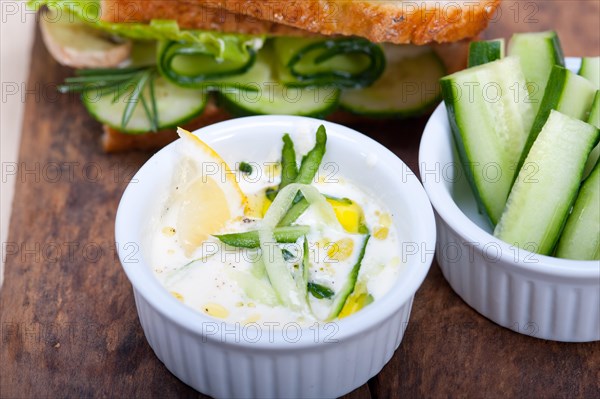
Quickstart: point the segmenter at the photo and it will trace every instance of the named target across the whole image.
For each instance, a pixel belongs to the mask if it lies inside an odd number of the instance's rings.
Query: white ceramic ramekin
[[[435,111],[428,122],[420,145],[419,166],[422,181],[435,211],[438,230],[436,258],[446,279],[458,295],[468,304],[483,315],[498,324],[523,334],[545,339],[570,342],[579,342],[600,340],[600,261],[574,261],[539,255],[517,248],[495,238],[491,233],[491,229],[478,211],[476,202],[458,160],[443,102]]]
[[[302,329],[293,323],[264,330],[220,322],[183,305],[169,294],[153,276],[146,253],[145,231],[155,199],[167,190],[171,174],[177,161],[174,149],[178,142],[173,143],[156,154],[141,168],[127,188],[120,203],[116,220],[116,235],[121,263],[133,287],[138,313],[146,338],[158,357],[174,375],[199,391],[215,397],[267,397],[280,398],[337,397],[355,389],[379,372],[390,359],[401,341],[409,316],[414,296],[425,277],[432,261],[435,244],[435,223],[432,209],[422,186],[404,163],[388,150],[368,137],[342,126],[309,118],[282,116],[261,116],[231,120],[200,129],[196,133],[232,163],[245,159],[259,159],[279,143],[284,132],[306,131],[315,132],[319,124],[324,124],[328,134],[327,153],[323,162],[329,174],[332,170],[375,192],[391,211],[401,238],[403,259],[406,269],[388,294],[356,314],[334,323]]]

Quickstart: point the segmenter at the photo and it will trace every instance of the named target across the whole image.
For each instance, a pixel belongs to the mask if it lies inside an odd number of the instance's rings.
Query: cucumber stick
[[[558,36],[555,31],[545,31],[547,32],[525,33],[519,33],[512,36],[508,49],[508,55],[519,57],[526,79],[532,105],[535,113],[540,106],[551,71],[554,65],[565,66],[563,53]]]
[[[154,93],[156,101],[156,108],[158,119],[158,130],[184,124],[198,115],[203,111],[207,101],[207,93],[201,90],[181,88],[170,83],[160,75],[154,81]],[[152,130],[150,122],[140,101],[137,105],[124,131],[121,127],[121,122],[124,111],[128,104],[128,95],[124,95],[119,98],[113,93],[103,93],[99,90],[93,90],[82,94],[82,100],[88,111],[99,121],[115,129],[129,133],[146,133]],[[146,85],[144,92],[144,97],[149,98],[148,93],[151,85]],[[135,89],[132,85],[129,94]]]
[[[578,191],[585,163],[590,152],[597,143],[600,134],[597,128],[586,123],[555,111],[551,111],[550,115],[527,157],[524,167],[520,171],[506,204],[506,208],[494,232],[495,236],[510,244],[539,254],[548,255],[552,253]]]
[[[594,100],[587,122],[592,125],[600,129],[600,90],[598,90],[595,95]],[[598,144],[593,150],[588,158],[585,168],[583,177],[585,178],[589,175],[599,159],[600,159],[600,144]]]
[[[491,62],[503,58],[505,55],[505,40],[501,38],[487,41],[477,41],[471,42],[469,47],[468,64],[469,68]]]
[[[555,110],[574,118],[582,120],[587,120],[589,111],[592,105],[596,91],[593,85],[586,79],[576,74],[561,66],[554,66],[551,73],[546,90],[529,135],[519,163],[519,168],[523,163],[529,150],[535,141],[550,114],[551,110]]]
[[[594,99],[589,115],[588,119],[588,123],[593,125],[600,129],[600,90],[597,90]]]
[[[600,57],[583,57],[581,67],[578,74],[583,77],[589,80],[593,84],[595,85],[596,89],[600,89]]]
[[[568,218],[566,224],[557,246],[556,256],[561,258],[581,260],[600,260],[600,162],[598,162],[590,176],[584,181],[573,207],[573,211]]]
[[[525,78],[517,57],[507,57],[502,59],[453,74],[441,79],[441,87],[457,149],[468,179],[478,201],[481,210],[485,211],[493,226],[497,223],[503,211],[516,171],[515,166],[518,161],[530,130],[534,116],[531,104],[527,102],[527,91],[525,87]]]
[[[341,107],[355,114],[377,117],[409,117],[423,114],[439,101],[440,96],[439,79],[445,75],[446,71],[444,65],[436,54],[430,48],[418,48],[414,46],[402,46],[385,44],[383,47],[387,62],[383,75],[370,86],[366,88],[344,90],[341,95],[340,102]]]

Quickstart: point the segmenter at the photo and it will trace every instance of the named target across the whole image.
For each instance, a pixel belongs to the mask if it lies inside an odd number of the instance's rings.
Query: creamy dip
[[[218,319],[241,324],[256,323],[263,326],[268,322],[270,326],[292,322],[306,326],[328,319],[335,297],[348,281],[350,272],[360,259],[361,249],[366,238],[365,234],[347,232],[340,224],[324,223],[319,212],[311,205],[293,224],[310,227],[306,235],[309,258],[309,282],[328,289],[335,294],[329,298],[318,298],[312,293],[306,294],[307,304],[295,309],[284,305],[271,286],[264,264],[265,254],[258,248],[236,248],[225,245],[212,235],[192,253],[187,253],[182,246],[176,227],[183,189],[193,179],[199,168],[189,168],[190,161],[183,152],[181,161],[182,165],[173,176],[172,189],[149,226],[151,264],[156,277],[169,292],[189,307]],[[394,217],[376,196],[363,187],[358,187],[348,178],[338,173],[318,173],[312,184],[321,194],[334,199],[328,203],[352,203],[351,212],[357,210],[364,215],[362,219],[370,234],[362,259],[354,292],[348,300],[357,302],[356,310],[386,294],[397,280],[403,268],[400,256],[399,238],[393,222]],[[261,229],[261,208],[266,208],[265,189],[279,185],[281,170],[278,163],[281,146],[280,141],[268,160],[238,160],[251,162],[252,172],[248,174],[240,171],[240,164],[232,164],[239,186],[248,199],[246,213],[233,218],[220,230],[211,234],[238,233]],[[295,277],[303,264],[304,236],[294,243],[278,244],[284,255],[286,268]],[[339,317],[348,315],[350,307],[344,307]]]

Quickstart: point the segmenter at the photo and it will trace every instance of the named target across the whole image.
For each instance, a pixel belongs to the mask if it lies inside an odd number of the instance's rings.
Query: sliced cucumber
[[[179,44],[171,42],[161,42],[158,47],[157,64],[162,75],[168,80],[177,85],[182,87],[218,90],[234,87],[256,92],[260,89],[258,82],[268,81],[271,76],[271,66],[268,59],[270,53],[268,49],[261,49],[260,53],[265,53],[255,56],[255,50],[249,49],[248,59],[235,62],[217,62],[212,55],[205,55],[200,51],[196,52],[192,51],[196,45],[190,44]]]
[[[207,93],[201,90],[184,89],[174,85],[159,76],[154,81],[154,93],[158,118],[157,124],[159,129],[177,126],[183,124],[197,116],[203,111],[207,101]],[[125,109],[128,104],[127,100],[133,89],[133,85],[130,90],[117,100],[114,93],[103,93],[97,89],[82,94],[82,100],[88,111],[100,122],[125,133],[148,133],[152,128],[141,101],[137,105],[130,120],[125,129],[121,129],[121,120]],[[151,85],[145,85],[144,98],[149,98],[148,93]]]
[[[587,122],[592,125],[600,129],[600,90],[598,90],[595,95],[593,104]],[[588,176],[600,158],[600,144],[598,144],[592,151],[589,156],[585,166],[584,175],[584,179]]]
[[[484,64],[503,58],[505,55],[505,40],[502,38],[486,41],[475,41],[470,43],[468,61],[468,68]]]
[[[574,205],[572,213],[568,218],[564,229],[557,246],[556,256],[561,258],[581,260],[600,260],[600,162],[597,162],[592,174],[586,179],[581,188]]]
[[[592,125],[595,126],[600,129],[600,90],[597,90],[595,95],[594,98],[592,106],[590,110],[589,116],[587,122]]]
[[[520,168],[528,154],[531,147],[532,146],[550,114],[551,110],[555,110],[574,118],[582,120],[587,120],[588,114],[593,102],[596,90],[591,82],[561,66],[555,65],[552,70],[545,93],[520,158],[519,167]]]
[[[374,117],[406,117],[419,115],[425,112],[438,102],[440,97],[439,80],[446,72],[442,62],[434,52],[428,48],[419,51],[415,54],[414,48],[410,46],[385,45],[384,50],[387,62],[386,68],[382,76],[370,86],[366,88],[353,90],[344,90],[341,95],[340,106],[352,113]]]
[[[596,89],[600,89],[600,57],[583,57],[582,60],[581,67],[578,74],[588,79],[591,83],[595,85]]]
[[[259,278],[250,273],[231,268],[227,270],[228,276],[242,289],[246,296],[250,299],[269,306],[276,306],[281,304],[273,288],[267,279],[263,278]]]
[[[253,115],[263,115],[284,114],[319,117],[324,117],[335,110],[338,105],[340,94],[338,89],[325,87],[309,88],[287,87],[278,82],[266,80],[256,84],[253,91],[233,87],[220,89],[219,94],[220,103],[231,113],[238,116]]]
[[[334,111],[338,107],[339,97],[339,89],[322,87],[316,88],[306,88],[286,87],[277,82],[265,82],[258,85],[259,90],[255,91],[233,88],[220,90],[220,103],[231,113],[238,116],[253,115],[270,115],[283,114],[318,117],[322,118]]]
[[[530,100],[536,113],[540,106],[551,71],[554,65],[565,66],[563,53],[558,36],[555,31],[545,31],[547,32],[525,33],[514,34],[511,39],[508,50],[508,54],[517,56],[520,58],[530,95]]]
[[[556,111],[552,111],[547,121],[531,149],[512,189],[503,214],[494,232],[495,236],[512,245],[545,255],[551,255],[578,191],[585,163],[590,152],[597,142],[600,134],[596,127]]]
[[[307,88],[293,87],[287,87],[276,79],[271,66],[272,49],[268,46],[262,49],[254,66],[250,72],[254,74],[253,70],[260,69],[260,78],[249,80],[246,88],[228,84],[215,87],[219,90],[219,101],[222,106],[234,115],[240,116],[262,114],[266,115],[275,114],[284,114],[319,117],[323,117],[335,110],[338,106],[340,93],[339,89],[328,87]]]
[[[369,86],[380,77],[385,68],[385,57],[380,45],[359,37],[333,37],[311,36],[309,37],[279,37],[272,39],[274,53],[273,58],[277,72],[278,81],[288,86],[306,87],[325,86],[341,88],[360,88]]]
[[[461,161],[465,167],[467,177],[481,208],[489,218],[493,226],[497,223],[503,211],[516,171],[515,166],[519,159],[533,120],[533,110],[527,100],[527,91],[525,87],[525,79],[519,61],[516,57],[508,57],[453,74],[441,79],[441,85],[451,127]]]
[[[335,319],[339,315],[348,299],[354,290],[358,279],[358,276],[366,250],[367,245],[369,241],[370,235],[366,235],[364,238],[357,261],[351,270],[346,281],[338,293],[335,295],[328,319],[329,320]]]

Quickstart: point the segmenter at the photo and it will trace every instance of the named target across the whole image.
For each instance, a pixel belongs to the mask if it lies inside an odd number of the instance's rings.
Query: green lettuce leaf
[[[141,23],[114,23],[101,20],[100,16],[101,12],[100,0],[29,0],[27,4],[30,9],[37,10],[43,6],[61,12],[67,12],[96,28],[115,35],[138,40],[162,40],[188,42],[201,45],[206,49],[219,61],[241,62],[248,59],[252,50],[256,51],[261,48],[265,40],[264,36],[235,34],[196,30],[182,30],[175,20],[152,20],[149,24]]]

